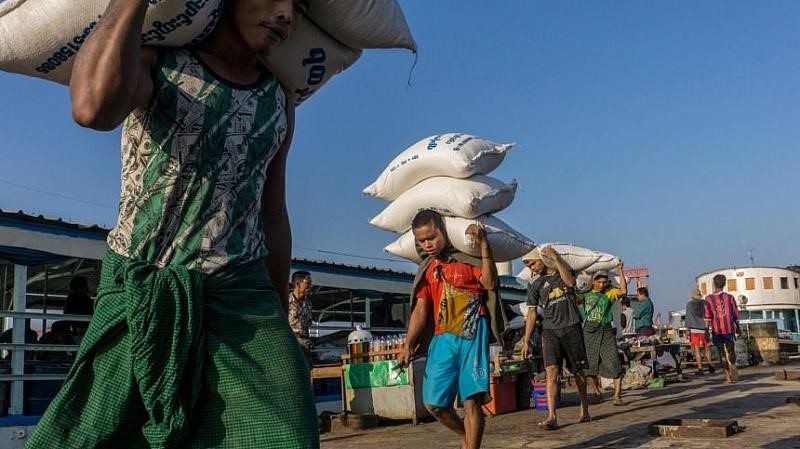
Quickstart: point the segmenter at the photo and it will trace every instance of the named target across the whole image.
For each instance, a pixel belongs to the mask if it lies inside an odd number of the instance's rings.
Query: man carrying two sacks
[[[401,368],[408,365],[414,355],[425,350],[420,347],[429,342],[422,395],[425,406],[438,421],[464,438],[462,448],[478,449],[481,444],[485,424],[482,406],[489,398],[489,372],[488,349],[490,335],[498,341],[508,325],[497,292],[498,277],[491,247],[482,224],[472,224],[466,230],[480,250],[480,257],[469,256],[453,248],[447,234],[442,217],[438,212],[428,209],[419,212],[413,219],[412,230],[423,260],[419,267],[412,289],[412,309],[406,341],[397,362]],[[453,406],[457,393],[464,405],[464,420],[457,415]]]
[[[261,58],[289,36],[308,3],[303,0],[234,0],[226,2],[219,23],[208,37],[194,48],[156,49],[139,44],[148,1],[112,0],[76,58],[70,85],[73,115],[80,125],[106,131],[122,124],[122,183],[119,221],[110,235],[96,302],[96,311],[65,384],[40,421],[27,448],[160,447],[275,448],[318,449],[319,443],[316,412],[306,362],[288,323],[282,302],[287,298],[291,237],[285,202],[285,164],[293,130],[293,103],[275,76],[260,65]]]

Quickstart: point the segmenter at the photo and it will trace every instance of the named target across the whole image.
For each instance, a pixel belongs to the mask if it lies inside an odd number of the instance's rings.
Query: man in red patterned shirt
[[[398,357],[398,365],[404,367],[410,362],[418,342],[430,323],[434,328],[434,334],[428,349],[424,379],[422,385],[422,399],[428,411],[442,424],[462,436],[462,449],[480,449],[485,423],[481,406],[489,400],[489,368],[488,364],[489,326],[485,292],[497,289],[498,275],[484,226],[479,223],[469,225],[465,232],[473,237],[480,251],[480,258],[468,263],[460,261],[446,234],[443,218],[438,212],[427,209],[419,212],[411,224],[417,246],[426,255],[427,267],[421,265],[413,291],[416,301],[412,309],[406,342],[402,352]],[[464,420],[458,416],[453,406],[457,393],[464,405]]]
[[[705,298],[705,309],[704,316],[707,329],[711,328],[712,342],[718,349],[722,365],[726,375],[726,383],[735,383],[738,379],[738,371],[736,366],[735,343],[736,336],[739,332],[738,313],[737,305],[734,297],[728,293],[722,292],[727,280],[724,275],[720,274],[713,277],[714,292]]]

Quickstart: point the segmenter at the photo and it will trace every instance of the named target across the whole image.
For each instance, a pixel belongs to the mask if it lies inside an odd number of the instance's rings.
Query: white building
[[[704,296],[713,292],[713,277],[718,274],[723,274],[727,279],[725,291],[735,296],[740,308],[740,319],[745,320],[749,319],[754,321],[765,320],[777,322],[779,329],[795,332],[800,331],[800,272],[784,268],[758,266],[760,267],[726,268],[708,272],[698,275],[696,279],[697,285]],[[740,300],[742,296],[747,297],[747,305],[743,306]]]

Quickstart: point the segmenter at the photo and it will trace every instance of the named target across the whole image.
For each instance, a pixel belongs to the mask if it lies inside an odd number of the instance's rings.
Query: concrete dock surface
[[[610,400],[610,392],[606,391],[606,402],[590,406],[591,422],[578,424],[578,396],[574,388],[564,392],[564,406],[558,413],[560,428],[552,431],[540,430],[535,424],[545,418],[546,412],[531,409],[487,418],[483,449],[540,448],[682,448],[692,449],[715,448],[735,448],[800,449],[800,405],[786,402],[788,398],[800,395],[800,381],[775,381],[774,371],[780,368],[800,370],[800,362],[780,367],[753,367],[740,370],[740,381],[732,385],[723,384],[724,375],[720,369],[713,375],[695,376],[690,373],[684,383],[672,383],[661,389],[632,390],[623,392],[624,406],[614,406]],[[330,433],[322,435],[322,449],[419,449],[460,448],[459,437],[435,421],[414,426],[410,423],[394,424],[355,433]],[[735,420],[742,429],[738,434],[725,438],[690,439],[653,436],[647,431],[651,423],[667,418],[672,419],[712,419]]]

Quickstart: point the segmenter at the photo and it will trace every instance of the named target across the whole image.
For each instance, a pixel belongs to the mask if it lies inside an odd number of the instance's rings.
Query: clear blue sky
[[[460,131],[518,145],[493,176],[521,182],[516,201],[498,216],[536,241],[569,241],[620,255],[629,266],[644,265],[650,267],[652,296],[659,311],[682,308],[697,273],[725,266],[749,264],[746,251],[752,247],[757,264],[781,266],[800,262],[798,187],[800,116],[800,3],[788,1],[569,2],[417,0],[401,2],[420,49],[411,87],[405,87],[413,57],[405,51],[367,51],[357,65],[337,77],[299,109],[297,131],[289,163],[289,203],[296,256],[411,270],[410,264],[321,253],[317,249],[388,260],[382,249],[394,236],[366,224],[385,204],[360,193],[395,155],[414,142],[434,133]],[[0,73],[0,207],[63,217],[75,221],[113,225],[119,188],[119,132],[100,133],[79,128],[71,121],[66,88],[31,78]],[[9,182],[79,199],[84,203],[13,186]]]

